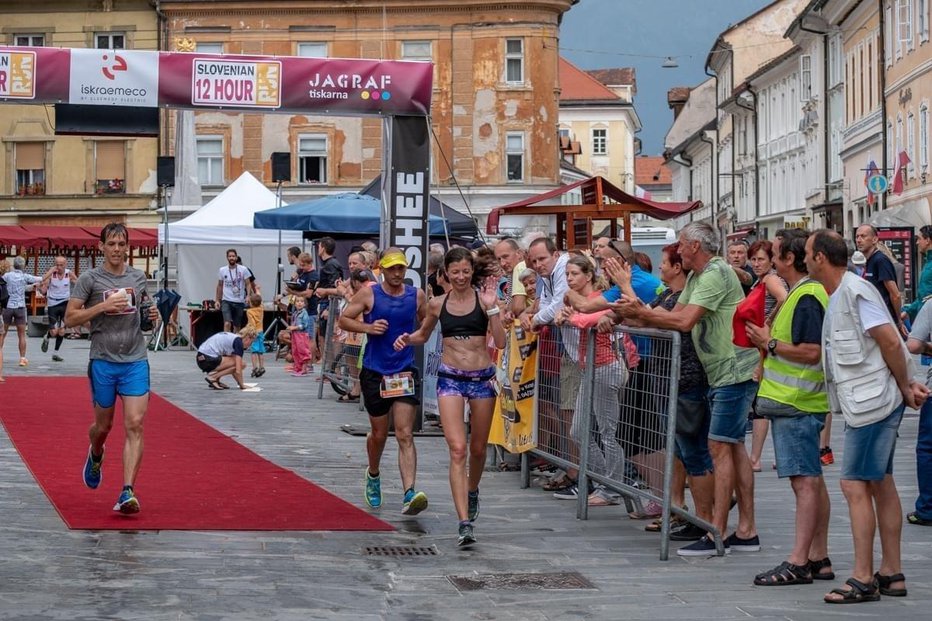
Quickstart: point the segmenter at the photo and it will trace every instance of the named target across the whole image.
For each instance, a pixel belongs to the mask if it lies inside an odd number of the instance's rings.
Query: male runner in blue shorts
[[[90,362],[88,367],[95,417],[89,431],[90,445],[83,472],[85,486],[95,490],[100,484],[105,442],[112,428],[117,394],[122,398],[124,416],[125,441],[123,452],[124,485],[114,509],[128,515],[136,513],[141,509],[133,488],[143,454],[143,420],[147,411],[149,390],[149,368],[139,306],[148,301],[145,273],[126,265],[128,233],[124,224],[112,223],[104,227],[100,236],[100,246],[104,259],[103,264],[81,274],[72,290],[65,317],[65,326],[72,327],[91,322]],[[152,303],[145,319],[154,324],[158,319],[158,308]]]

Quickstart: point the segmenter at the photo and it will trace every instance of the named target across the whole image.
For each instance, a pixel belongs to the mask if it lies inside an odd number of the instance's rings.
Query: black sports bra
[[[447,303],[448,297],[444,299],[439,318],[443,338],[458,337],[486,336],[488,327],[488,317],[482,308],[477,291],[474,309],[466,315],[454,315],[447,311]]]

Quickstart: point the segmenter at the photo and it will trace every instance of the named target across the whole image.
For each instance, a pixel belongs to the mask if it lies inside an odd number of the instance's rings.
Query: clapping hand
[[[610,304],[610,306],[619,316],[627,318],[637,318],[640,312],[645,306],[637,297],[633,297],[625,293],[618,301]]]
[[[609,257],[603,260],[602,265],[603,269],[610,279],[622,289],[628,289],[631,285],[631,266],[626,262],[623,263],[614,257]]]

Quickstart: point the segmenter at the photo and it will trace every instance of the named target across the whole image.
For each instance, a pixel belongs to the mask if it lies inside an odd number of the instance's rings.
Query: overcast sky
[[[666,105],[666,93],[672,86],[694,86],[705,80],[704,67],[706,58],[718,35],[731,24],[740,22],[772,0],[582,0],[564,15],[561,31],[561,55],[582,69],[636,67],[637,91],[634,104],[643,126],[638,136],[642,141],[644,155],[662,154],[664,137],[672,122],[672,113]],[[679,65],[677,69],[665,69],[660,67],[666,56],[673,56]]]

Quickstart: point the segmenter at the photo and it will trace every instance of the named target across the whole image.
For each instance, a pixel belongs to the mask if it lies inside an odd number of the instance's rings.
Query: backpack
[[[0,308],[6,309],[9,299],[9,294],[6,281],[0,276]]]

